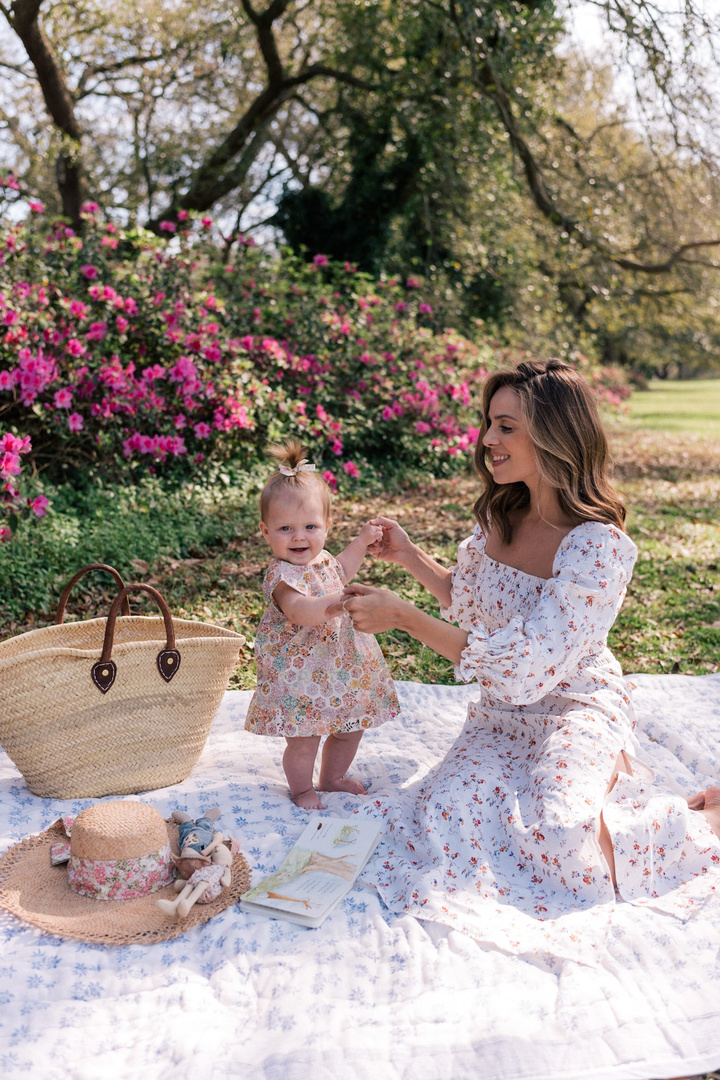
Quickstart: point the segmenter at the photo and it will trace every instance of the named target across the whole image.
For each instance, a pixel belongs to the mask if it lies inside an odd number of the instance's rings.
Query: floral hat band
[[[307,459],[302,459],[297,465],[293,467],[282,464],[278,466],[280,473],[286,476],[294,476],[301,472],[314,472],[316,468],[315,464],[310,464]]]
[[[126,900],[144,896],[163,888],[172,882],[174,877],[174,862],[164,820],[159,812],[149,820],[154,828],[152,842],[148,843],[148,821],[143,821],[144,833],[142,850],[127,851],[124,857],[114,859],[96,856],[109,854],[108,850],[97,850],[97,837],[83,835],[77,844],[81,853],[73,851],[72,844],[75,821],[74,817],[62,817],[62,827],[71,841],[51,845],[51,865],[68,862],[68,885],[75,893],[99,900]]]

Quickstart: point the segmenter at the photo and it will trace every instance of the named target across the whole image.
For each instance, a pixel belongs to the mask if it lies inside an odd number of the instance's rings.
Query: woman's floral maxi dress
[[[461,544],[453,574],[451,604],[442,615],[470,633],[455,675],[464,682],[476,680],[482,691],[470,706],[463,731],[438,768],[422,781],[421,789],[374,800],[366,812],[383,819],[383,840],[365,875],[390,909],[449,924],[512,951],[536,950],[540,927],[553,950],[575,936],[564,915],[615,901],[615,893],[596,834],[601,810],[613,838],[619,894],[624,899],[655,896],[719,864],[720,843],[702,814],[689,811],[684,799],[649,791],[652,772],[630,756],[634,776],[621,774],[610,795],[606,792],[619,752],[636,750],[629,690],[605,641],[625,595],[637,554],[632,541],[616,527],[589,522],[572,530],[559,545],[550,580],[538,578],[488,558],[481,529]]]

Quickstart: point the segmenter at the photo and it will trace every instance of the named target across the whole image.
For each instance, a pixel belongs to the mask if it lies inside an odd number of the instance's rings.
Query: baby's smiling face
[[[293,494],[279,495],[272,500],[264,521],[260,521],[260,531],[270,546],[274,556],[293,565],[308,566],[322,553],[331,523],[325,512],[320,494],[308,492],[300,499]]]

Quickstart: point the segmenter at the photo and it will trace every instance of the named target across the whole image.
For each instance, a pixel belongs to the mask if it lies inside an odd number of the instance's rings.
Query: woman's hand
[[[357,539],[364,544],[367,550],[372,554],[376,546],[379,546],[382,542],[383,536],[383,532],[381,527],[373,521],[368,521],[363,525],[358,534]]]
[[[351,584],[344,591],[344,599],[337,609],[333,606],[333,612],[343,610],[349,614],[356,629],[362,632],[374,634],[398,627],[404,608],[413,607],[389,591],[359,584]]]
[[[392,562],[402,563],[405,557],[409,555],[415,547],[408,535],[398,522],[382,516],[372,518],[370,524],[378,526],[382,529],[382,539],[369,547],[368,551],[373,557]]]

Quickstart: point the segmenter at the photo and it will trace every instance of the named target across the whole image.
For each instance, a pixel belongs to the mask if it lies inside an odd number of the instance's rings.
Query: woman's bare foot
[[[697,793],[689,797],[687,800],[690,809],[699,811],[704,814],[716,834],[720,837],[720,786],[712,786],[702,791]]]
[[[317,792],[313,787],[297,794],[291,794],[292,801],[299,807],[306,810],[324,810],[325,808],[321,801]]]
[[[366,787],[360,781],[348,776],[343,776],[333,780],[324,780],[321,775],[320,786],[323,791],[342,791],[358,795],[368,795]]]

